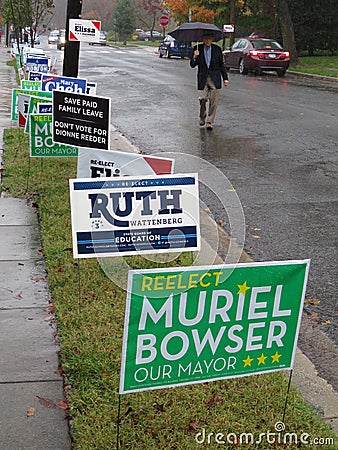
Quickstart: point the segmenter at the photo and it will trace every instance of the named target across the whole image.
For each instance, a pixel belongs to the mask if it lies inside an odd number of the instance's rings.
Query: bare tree
[[[17,38],[19,41],[21,38],[21,30],[29,27],[29,31],[31,44],[33,47],[36,34],[38,28],[52,13],[54,6],[53,0],[5,0],[4,13],[6,23],[13,24],[16,30]]]

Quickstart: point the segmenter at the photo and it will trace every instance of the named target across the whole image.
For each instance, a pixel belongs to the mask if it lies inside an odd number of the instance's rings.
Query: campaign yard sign
[[[74,19],[70,18],[69,21],[69,41],[77,41],[98,43],[100,37],[101,21],[78,19]]]
[[[53,142],[51,126],[52,126],[52,114],[29,114],[30,130],[30,157],[76,157],[78,154],[78,149],[79,148],[60,144]]]
[[[110,149],[110,134],[109,130],[110,120],[110,98],[85,95],[54,90],[53,93],[53,140],[56,142],[83,147],[94,148],[106,150]]]
[[[25,69],[26,73],[31,72],[35,72],[48,73],[49,67],[48,61],[48,57],[46,56],[34,56],[30,55],[26,58],[26,62]]]
[[[178,175],[173,175],[128,177],[91,179],[89,178],[69,180],[72,223],[73,253],[74,258],[109,257],[164,252],[173,252],[199,250],[200,246],[199,215],[199,199],[197,174],[190,174]]]
[[[89,178],[112,177],[128,176],[151,175],[156,175],[169,174],[173,172],[174,160],[167,158],[163,158],[131,153],[83,148],[79,148],[77,172],[77,178]]]
[[[21,89],[25,90],[29,90],[36,91],[41,90],[41,81],[25,80],[21,80]]]
[[[52,114],[53,106],[52,108],[52,103],[46,104],[48,103],[40,103],[36,106],[38,106],[38,114]]]
[[[44,98],[51,98],[53,93],[49,92],[41,91],[21,89],[12,89],[12,93],[11,112],[11,120],[16,121],[18,120],[18,94],[26,94]]]
[[[43,74],[43,73],[38,72],[34,72],[32,71],[28,73],[28,80],[31,81],[41,81]]]
[[[58,76],[57,75],[43,74],[41,79],[42,87],[42,91],[54,91],[54,90],[70,92],[81,93],[85,94],[86,90],[87,80],[78,78]]]
[[[48,103],[51,108],[52,106],[52,98],[47,98],[30,96],[30,101],[28,111],[28,115],[27,117],[32,114],[39,114],[52,113],[52,110],[48,111],[47,109],[46,111],[46,106]],[[26,120],[25,127],[25,133],[30,133],[30,120]],[[44,111],[40,111],[39,104],[45,105]]]
[[[30,100],[31,96],[27,94],[21,94],[23,93],[18,94],[18,126],[24,128],[26,123],[29,107]]]
[[[86,93],[88,95],[95,96],[97,92],[97,83],[93,82],[88,82],[87,80]]]
[[[120,386],[120,394],[153,389],[164,388],[272,372],[293,368],[310,260],[297,261],[269,262],[230,265],[134,270],[129,272],[122,355]]]

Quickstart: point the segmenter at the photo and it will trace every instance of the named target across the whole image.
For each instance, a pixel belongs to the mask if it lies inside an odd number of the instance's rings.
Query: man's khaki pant
[[[206,118],[206,123],[213,124],[215,119],[216,111],[218,106],[220,93],[221,89],[216,89],[216,88],[210,76],[208,76],[206,84],[203,90],[198,90],[199,95],[200,107],[200,119],[205,120]],[[207,115],[206,104],[209,99],[209,108]]]

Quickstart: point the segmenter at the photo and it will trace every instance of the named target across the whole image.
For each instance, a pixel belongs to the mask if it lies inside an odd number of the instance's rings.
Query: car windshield
[[[282,49],[281,45],[277,42],[272,40],[260,39],[252,39],[254,40],[250,40],[254,48],[261,49],[276,49],[280,50]]]

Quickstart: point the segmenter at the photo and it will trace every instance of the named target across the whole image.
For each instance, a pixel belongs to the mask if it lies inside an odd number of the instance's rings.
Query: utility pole
[[[69,33],[69,19],[80,19],[82,10],[82,0],[68,0],[67,6],[66,27],[66,42],[64,50],[63,75],[70,77],[78,77],[79,58],[80,46],[80,42],[72,41],[68,41]]]

